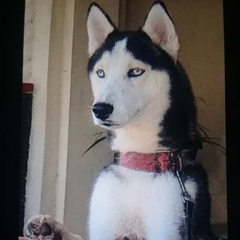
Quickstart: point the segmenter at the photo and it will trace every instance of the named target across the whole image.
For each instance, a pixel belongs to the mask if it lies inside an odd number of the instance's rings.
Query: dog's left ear
[[[168,14],[165,5],[160,1],[158,1],[154,3],[149,12],[142,30],[147,33],[153,42],[155,44],[159,46],[165,50],[175,61],[177,61],[178,53],[180,46],[178,41],[178,37],[176,33],[174,25]]]
[[[88,11],[87,22],[87,29],[89,41],[88,44],[88,49],[90,57],[102,44],[103,44],[109,33],[110,33],[116,29],[110,18],[105,12],[98,4],[94,3],[92,3],[89,7]]]

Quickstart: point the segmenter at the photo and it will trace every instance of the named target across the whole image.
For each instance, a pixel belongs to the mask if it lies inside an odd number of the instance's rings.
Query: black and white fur
[[[196,111],[193,94],[186,73],[178,61],[179,42],[174,25],[163,3],[157,0],[151,7],[142,29],[135,31],[129,31],[119,32],[107,14],[95,3],[91,4],[88,11],[87,26],[89,41],[89,53],[90,57],[88,67],[89,76],[91,81],[94,99],[93,108],[93,117],[94,123],[107,129],[112,150],[117,153],[135,152],[144,153],[153,153],[167,150],[174,151],[189,149],[196,153],[201,146],[201,138],[196,126]],[[163,240],[185,240],[187,235],[184,214],[184,207],[181,197],[181,190],[178,180],[172,172],[156,173],[132,170],[114,163],[105,168],[99,175],[94,186],[90,203],[89,220],[89,240],[106,240],[123,239],[126,235],[130,239]],[[206,171],[197,163],[184,169],[184,173],[186,177],[185,186],[194,201],[193,226],[193,239],[213,240],[218,238],[212,234],[210,227],[210,198]]]

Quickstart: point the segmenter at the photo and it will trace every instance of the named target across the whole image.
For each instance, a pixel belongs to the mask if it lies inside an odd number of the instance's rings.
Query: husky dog
[[[96,3],[92,3],[89,8],[87,20],[87,27],[89,39],[89,56],[88,71],[92,86],[94,101],[92,108],[93,120],[95,124],[107,129],[111,149],[115,152],[115,162],[104,168],[97,178],[93,191],[90,203],[89,220],[89,240],[135,239],[156,240],[180,240],[195,239],[214,240],[218,239],[212,232],[210,226],[210,197],[206,172],[195,159],[198,150],[202,145],[201,137],[197,129],[196,118],[196,110],[192,90],[187,75],[178,61],[179,42],[174,25],[163,2],[158,1],[153,4],[141,29],[137,31],[119,31],[104,11]],[[82,239],[64,229],[62,225],[49,216],[38,216],[31,219],[27,225],[27,235],[32,238],[42,235],[51,239]],[[193,204],[192,212],[187,207],[186,202]]]

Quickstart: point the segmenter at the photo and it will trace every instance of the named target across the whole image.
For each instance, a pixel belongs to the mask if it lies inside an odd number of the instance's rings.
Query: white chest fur
[[[176,240],[181,239],[179,229],[184,226],[184,208],[181,196],[181,190],[177,179],[172,173],[168,172],[160,174],[149,173],[145,172],[132,170],[116,165],[111,165],[104,171],[99,176],[95,185],[91,201],[89,220],[89,230],[90,240],[112,240],[118,237],[126,235],[130,233],[137,233],[139,237],[142,237],[149,240]],[[197,192],[195,181],[187,180],[186,185],[186,189],[194,200]]]

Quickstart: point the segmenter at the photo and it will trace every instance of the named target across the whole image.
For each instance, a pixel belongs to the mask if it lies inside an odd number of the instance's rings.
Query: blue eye
[[[105,78],[105,74],[104,70],[100,69],[96,71],[97,74],[99,78]]]
[[[128,74],[129,79],[130,78],[134,77],[138,77],[142,75],[145,71],[145,70],[138,68],[132,68],[134,69],[130,69],[127,74]]]

